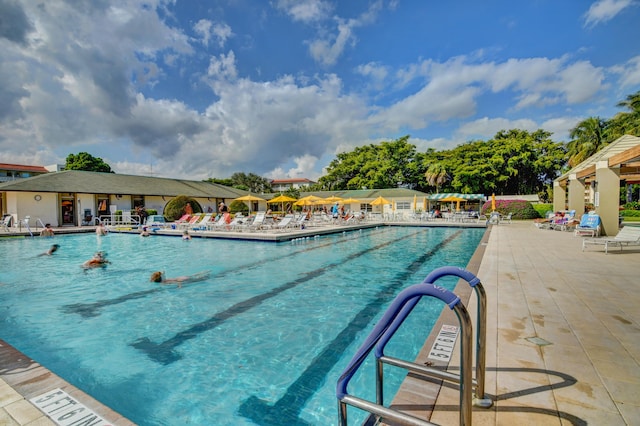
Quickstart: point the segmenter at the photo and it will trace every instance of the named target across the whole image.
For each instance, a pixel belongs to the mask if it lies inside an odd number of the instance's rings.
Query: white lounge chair
[[[265,224],[266,212],[257,212],[252,222],[251,223],[246,225],[246,229],[250,231],[256,231],[262,229],[262,228]]]
[[[608,248],[618,246],[621,251],[623,246],[636,245],[640,245],[640,227],[630,226],[624,226],[614,238],[589,238],[583,240],[582,250],[583,252],[587,245],[604,245],[605,253],[608,253]]]
[[[200,220],[193,223],[189,224],[189,228],[192,230],[207,230],[207,225],[211,220],[212,216],[213,218],[213,213],[206,213]]]

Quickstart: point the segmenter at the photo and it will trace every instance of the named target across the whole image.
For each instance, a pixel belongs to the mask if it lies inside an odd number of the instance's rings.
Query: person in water
[[[57,244],[53,244],[48,251],[41,253],[39,256],[51,255],[57,251],[60,246]]]
[[[183,276],[172,278],[166,278],[163,272],[157,271],[151,274],[150,281],[153,282],[165,284],[177,284],[178,288],[181,288],[183,283],[189,283],[207,280],[210,276],[210,271],[205,271],[201,272],[191,275],[187,276]]]
[[[112,263],[106,259],[106,255],[103,251],[99,251],[94,254],[94,255],[92,259],[90,259],[83,263],[83,268],[89,268],[106,267],[107,264]]]

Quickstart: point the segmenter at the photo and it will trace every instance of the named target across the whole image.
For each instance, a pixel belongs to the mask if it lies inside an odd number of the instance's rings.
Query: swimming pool
[[[446,265],[466,267],[485,229],[383,227],[310,239],[294,244],[202,239],[184,240],[168,237],[143,238],[127,234],[64,236],[50,238],[0,239],[0,264],[13,266],[0,270],[0,337],[79,388],[140,425],[230,424],[237,425],[324,425],[337,423],[336,378],[399,290],[421,281],[434,268]],[[443,306],[437,303],[420,303],[388,347],[388,354],[411,360],[418,352]],[[169,277],[211,270],[211,278],[204,282],[188,284],[181,288],[149,282],[150,273],[162,269]],[[84,270],[79,266],[97,250],[106,251],[111,264],[105,269]],[[368,374],[352,379],[352,389],[368,389],[358,393],[373,399],[374,375]],[[394,394],[404,374],[387,375],[385,394]],[[55,242],[61,247],[53,256],[37,256]],[[456,280],[441,279],[438,284],[452,289]],[[359,415],[350,412],[350,420],[355,421]]]

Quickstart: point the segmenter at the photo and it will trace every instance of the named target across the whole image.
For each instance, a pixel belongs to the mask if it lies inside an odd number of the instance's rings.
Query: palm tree
[[[619,112],[609,123],[611,130],[610,136],[614,139],[627,134],[636,136],[640,136],[640,90],[634,94],[628,95],[625,101],[620,102],[615,106],[627,108],[629,112]]]
[[[598,117],[590,117],[577,124],[570,132],[571,141],[567,145],[567,149],[569,157],[569,166],[573,167],[580,163],[595,153],[608,144],[605,137],[605,133],[606,125],[605,121]]]
[[[425,173],[425,177],[429,185],[436,187],[436,193],[439,193],[439,187],[444,183],[450,179],[450,177],[447,172],[447,171],[443,165],[439,163],[433,163],[432,162]]]

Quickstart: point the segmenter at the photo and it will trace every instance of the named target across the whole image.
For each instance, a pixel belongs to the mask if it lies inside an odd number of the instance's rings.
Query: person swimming
[[[50,249],[42,253],[38,255],[40,256],[51,255],[57,251],[60,246],[59,244],[53,244],[50,248]]]
[[[204,271],[191,275],[187,276],[183,276],[172,278],[166,278],[163,272],[157,271],[151,274],[150,281],[153,282],[165,284],[177,284],[178,288],[181,288],[183,283],[189,283],[202,281],[207,280],[210,276],[210,271]]]
[[[112,263],[106,259],[107,254],[101,251],[97,251],[91,259],[88,260],[83,263],[82,267],[86,269],[89,268],[106,267],[106,265]]]

